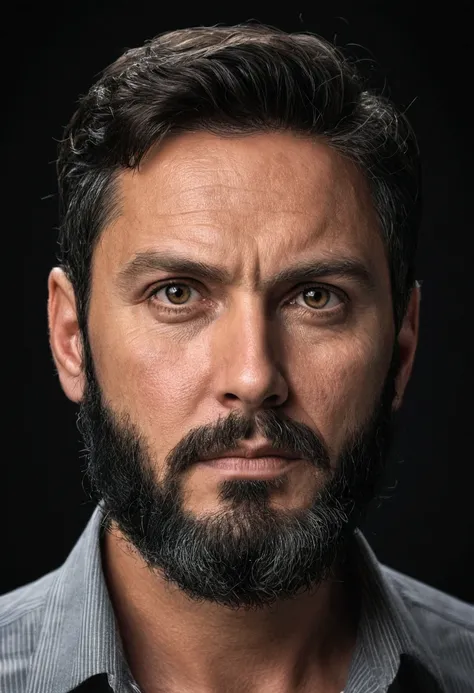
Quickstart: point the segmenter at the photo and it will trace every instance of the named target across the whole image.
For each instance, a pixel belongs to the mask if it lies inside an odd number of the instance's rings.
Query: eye
[[[317,311],[334,309],[340,306],[344,302],[340,295],[335,291],[323,286],[316,285],[305,288],[290,302],[292,303],[296,303],[304,308],[309,308]]]
[[[194,298],[199,298],[200,296],[199,292],[188,284],[180,282],[170,282],[164,286],[158,287],[151,293],[150,298],[153,302],[163,304],[164,307],[173,307],[188,306],[190,301],[194,293]]]

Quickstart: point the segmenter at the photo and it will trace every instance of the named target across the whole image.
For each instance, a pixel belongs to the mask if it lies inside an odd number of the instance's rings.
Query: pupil
[[[319,306],[322,302],[323,304],[328,301],[326,301],[326,292],[321,289],[309,289],[307,292],[307,298],[311,301]]]
[[[187,299],[186,290],[178,285],[172,285],[167,288],[168,298],[171,300],[177,300],[178,303],[182,303]]]

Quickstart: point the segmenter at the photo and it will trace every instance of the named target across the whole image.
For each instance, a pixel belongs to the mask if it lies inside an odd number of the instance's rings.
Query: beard
[[[86,387],[78,415],[78,427],[84,439],[87,458],[85,473],[93,499],[100,502],[104,511],[103,530],[110,531],[113,523],[136,550],[150,570],[197,602],[206,601],[233,609],[257,610],[315,589],[335,574],[336,567],[343,563],[354,531],[365,517],[370,504],[379,492],[393,435],[392,408],[399,362],[398,345],[394,348],[391,365],[370,419],[348,438],[337,460],[332,465],[326,444],[312,429],[277,410],[261,410],[251,418],[236,410],[215,423],[192,429],[165,458],[163,481],[158,481],[150,445],[128,414],[116,414],[105,402],[98,383],[89,346],[85,340],[84,356]],[[234,449],[258,431],[272,447],[284,448],[307,461],[326,480],[316,491],[310,507],[294,509],[271,506],[272,493],[286,483],[284,475],[271,479],[229,479],[219,483],[218,511],[200,517],[184,508],[183,473],[203,457]]]

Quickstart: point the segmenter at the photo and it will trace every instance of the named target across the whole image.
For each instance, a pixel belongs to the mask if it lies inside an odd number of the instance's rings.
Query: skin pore
[[[151,476],[150,487],[174,489],[170,514],[189,530],[181,535],[205,548],[214,528],[221,528],[223,552],[255,548],[251,541],[269,531],[264,565],[284,566],[278,543],[294,517],[306,518],[335,474],[349,442],[371,422],[397,347],[396,397],[392,407],[399,407],[412,368],[418,332],[419,292],[414,290],[401,331],[395,335],[387,258],[365,180],[356,167],[323,143],[280,132],[227,138],[199,131],[173,137],[149,153],[140,169],[119,174],[119,212],[104,230],[93,255],[91,300],[88,318],[89,348],[102,405],[95,417],[112,417],[108,443],[123,436],[125,451],[138,439]],[[223,599],[195,599],[204,592],[205,578],[196,571],[188,593],[151,566],[114,521],[103,538],[103,566],[130,668],[143,693],[241,693],[339,692],[344,687],[354,646],[356,625],[348,588],[337,568],[318,585],[314,568],[315,590],[292,594],[290,584],[266,578],[278,598],[271,600],[256,578],[234,593],[235,604],[260,596],[260,609],[230,608]],[[320,454],[320,463],[303,457],[277,482],[234,480],[225,487],[219,473],[190,459],[188,464],[170,455],[194,429],[241,416],[251,420],[273,411],[307,431],[307,442]],[[84,366],[73,288],[61,270],[55,267],[49,278],[49,318],[51,346],[64,393],[75,402],[88,401],[88,375]],[[288,559],[298,577],[303,570],[296,557],[310,548],[310,542]],[[261,426],[246,443],[268,443]],[[323,542],[312,551],[333,556]],[[289,269],[305,265],[305,274],[289,274]],[[209,562],[210,586],[218,568]],[[219,269],[212,274],[202,271],[202,265]],[[176,485],[168,485],[171,465]],[[263,521],[266,507],[273,522]]]

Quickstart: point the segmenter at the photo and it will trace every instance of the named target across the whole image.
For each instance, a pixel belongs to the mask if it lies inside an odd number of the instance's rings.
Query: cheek
[[[372,414],[375,402],[380,393],[390,363],[391,351],[387,343],[380,339],[372,339],[366,335],[353,335],[351,339],[334,337],[309,349],[300,349],[293,363],[299,365],[292,367],[292,384],[298,403],[307,413],[330,447],[338,450],[350,432],[359,428]]]
[[[206,367],[207,361],[203,342],[198,340],[183,341],[171,339],[155,328],[147,329],[140,327],[132,329],[115,321],[114,326],[102,324],[99,331],[100,337],[93,345],[91,336],[91,347],[101,387],[115,410],[129,413],[134,421],[139,421],[144,433],[155,434],[158,426],[161,432],[178,428],[194,414],[209,379]]]

